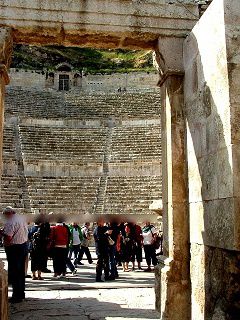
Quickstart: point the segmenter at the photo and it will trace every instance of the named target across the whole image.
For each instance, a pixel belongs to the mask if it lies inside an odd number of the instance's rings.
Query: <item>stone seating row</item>
[[[13,125],[9,125],[4,127],[3,144],[3,157],[4,159],[11,158],[15,158],[16,146],[15,138],[14,127]]]
[[[73,178],[69,177],[55,178],[43,178],[27,177],[28,196],[30,201],[32,212],[44,210],[56,212],[61,212],[74,211],[80,213],[94,213],[97,205],[100,179],[100,177],[95,177]],[[102,213],[150,213],[149,206],[153,201],[161,198],[161,176],[142,177],[107,177],[106,192],[104,199],[104,205]],[[20,210],[24,210],[24,197],[22,191],[23,185],[18,177],[2,177],[2,184],[0,209],[3,209],[6,205],[11,205]]]
[[[24,159],[53,160],[59,159],[60,160],[71,160],[75,159],[81,161],[103,162],[103,154],[106,142],[106,129],[102,128],[96,129],[78,129],[56,128],[42,127],[20,126],[20,134]]]
[[[20,134],[24,160],[71,160],[75,159],[81,162],[102,162],[107,149],[109,150],[109,162],[133,161],[138,160],[142,161],[161,160],[161,138],[159,126],[152,125],[129,127],[116,127],[111,129],[112,134],[111,143],[107,139],[107,129],[103,128],[93,129],[83,129],[55,128],[39,126],[26,126],[20,125]]]
[[[161,134],[159,126],[151,125],[146,126],[132,127],[116,127],[112,129],[112,147],[110,159],[110,162],[129,161],[138,160],[146,160],[150,161],[155,159],[161,161]]]
[[[8,88],[6,96],[6,102],[5,111],[7,116],[16,115],[24,117],[38,118],[59,119],[61,118],[68,119],[74,118],[79,119],[93,119],[114,117],[135,118],[133,117],[141,118],[154,117],[152,116],[160,117],[160,95],[157,93],[134,93],[127,93],[119,95],[115,94],[108,94],[82,95],[70,93],[66,94],[55,92],[40,91],[14,88]]]
[[[5,207],[10,205],[11,206],[19,210],[24,210],[24,205],[23,186],[21,179],[17,176],[2,176],[1,179],[1,188],[0,195],[1,193],[0,202],[0,210],[2,211]]]
[[[77,178],[71,177],[53,178],[42,178],[26,177],[27,182],[29,195],[32,211],[41,210],[47,210],[57,212],[57,210],[64,211],[68,211],[73,214],[72,209],[76,212],[89,213],[93,213],[95,204],[97,199],[97,194],[100,181],[100,177],[91,177]]]
[[[135,213],[140,213],[144,214],[151,213],[149,206],[153,200],[157,200],[161,198],[161,188],[162,182],[160,176],[143,176],[139,177],[107,177],[107,183],[106,194],[104,200],[104,212],[113,213],[124,213],[128,214]]]

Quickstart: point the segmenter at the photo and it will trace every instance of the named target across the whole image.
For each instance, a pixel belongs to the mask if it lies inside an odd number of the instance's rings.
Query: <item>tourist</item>
[[[49,250],[50,244],[50,234],[51,230],[50,223],[48,221],[44,221],[41,226],[44,230],[46,239],[47,239],[47,251],[45,256],[44,257],[44,263],[42,272],[47,273],[51,273],[51,270],[47,268],[48,258],[50,254]]]
[[[50,237],[52,242],[53,248],[53,261],[54,277],[56,278],[65,277],[66,273],[66,267],[68,255],[68,246],[69,242],[70,234],[68,227],[63,223],[61,219],[59,219],[58,223],[54,226],[51,227],[51,232]]]
[[[25,278],[32,278],[31,275],[28,275],[28,267],[29,263],[30,249],[30,242],[28,238],[27,247],[28,248],[27,255],[25,261]],[[30,223],[28,223],[28,232],[29,234],[29,230],[31,229]]]
[[[118,224],[119,232],[116,243],[116,256],[115,254],[116,264],[118,266],[122,266],[121,255],[121,241],[122,237],[121,228],[121,223],[119,226]]]
[[[89,248],[89,243],[91,238],[90,227],[90,223],[88,222],[86,222],[83,227],[82,230],[83,240],[82,238],[81,246],[78,258],[78,264],[83,265],[83,264],[81,261],[83,257],[84,253],[86,256],[89,264],[92,264],[93,262],[91,254]]]
[[[27,224],[23,216],[18,215],[13,209],[12,207],[7,207],[3,212],[4,217],[6,221],[3,228],[2,233],[4,237],[4,243],[8,264],[8,271],[9,283],[11,283],[13,292],[12,293],[12,298],[9,300],[13,303],[17,303],[22,301],[25,297],[25,263],[28,250],[28,229]]]
[[[154,245],[157,234],[157,232],[154,226],[149,223],[151,222],[146,222],[145,225],[142,230],[143,241],[144,247],[145,257],[147,264],[148,268],[144,271],[149,272],[151,272],[152,271],[151,266],[152,263],[154,267],[157,263],[156,252],[155,247]]]
[[[108,250],[109,248],[108,237],[111,233],[107,226],[104,226],[104,223],[102,219],[99,219],[99,220],[93,234],[95,242],[97,258],[98,258],[96,268],[96,281],[98,282],[102,282],[104,281],[101,279],[103,270],[104,268],[105,280],[106,281],[111,279],[109,275],[109,254]]]
[[[126,235],[122,234],[122,239],[121,250],[122,254],[121,259],[122,259],[123,271],[125,272],[129,272],[129,262],[132,261],[133,252],[133,248],[134,242],[133,235],[131,227],[131,224],[127,223],[125,223],[125,234]]]
[[[132,268],[134,271],[135,267],[135,259],[137,260],[138,266],[138,270],[141,270],[142,255],[143,241],[142,230],[140,226],[136,224],[134,224],[132,228],[133,228],[133,237],[134,241],[133,248],[132,262],[133,266]]]
[[[120,228],[119,228],[117,223],[116,222],[112,222],[109,227],[109,230],[111,230],[111,234],[108,239],[109,241],[109,250],[110,268],[110,276],[113,280],[114,279],[118,278],[117,261],[116,259],[117,247],[118,238],[120,233]]]
[[[69,258],[71,261],[72,255],[73,252],[74,254],[74,266],[77,266],[78,261],[78,257],[80,250],[80,245],[83,238],[81,227],[75,222],[70,225],[69,226],[70,235],[69,250]]]
[[[47,231],[46,233],[45,223],[40,223],[33,227],[34,230],[30,231],[31,235],[32,233],[31,240],[31,263],[32,279],[35,280],[43,280],[42,276],[41,275],[42,273],[45,269],[45,263],[47,255],[47,251],[48,239],[49,235]]]
[[[74,265],[69,257],[69,245],[68,243],[67,250],[66,266],[71,272],[73,276],[74,275],[78,272],[77,271],[76,266]],[[64,222],[63,225],[66,229],[69,237],[69,241],[70,243],[70,238],[71,236],[69,228]]]
[[[118,266],[121,267],[122,265],[122,242],[123,238],[126,234],[125,231],[125,227],[124,222],[121,222],[118,227],[119,227],[119,231],[120,231],[117,241],[116,248],[116,261]]]

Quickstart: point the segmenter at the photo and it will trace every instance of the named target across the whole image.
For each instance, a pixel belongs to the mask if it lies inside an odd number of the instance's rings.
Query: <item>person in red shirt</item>
[[[54,277],[65,277],[66,273],[66,266],[68,255],[68,248],[70,236],[69,229],[64,223],[60,222],[55,225],[55,226],[51,227],[51,232],[50,236],[53,247],[53,261]]]

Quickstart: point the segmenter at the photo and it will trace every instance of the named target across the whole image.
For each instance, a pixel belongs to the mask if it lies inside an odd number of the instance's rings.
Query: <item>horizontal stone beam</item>
[[[43,0],[33,0],[29,1],[17,0],[0,0],[0,26],[5,26],[12,27],[14,42],[18,43],[39,44],[43,45],[48,44],[59,44],[69,46],[89,46],[109,48],[116,47],[141,48],[153,48],[159,36],[164,36],[185,37],[197,22],[199,14],[197,5],[189,3],[182,5],[178,3],[171,4],[166,0],[53,0],[49,1]]]

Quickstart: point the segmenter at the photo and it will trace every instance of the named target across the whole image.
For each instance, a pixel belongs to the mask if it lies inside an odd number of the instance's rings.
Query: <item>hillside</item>
[[[88,73],[109,73],[114,72],[139,71],[149,71],[153,70],[152,59],[152,51],[122,50],[101,50],[85,48],[81,48],[69,47],[71,48],[52,46],[44,47],[40,47],[19,45],[15,45],[12,63],[12,68],[19,68],[31,70],[53,70],[56,65],[63,62],[68,62],[77,70],[83,70]]]

